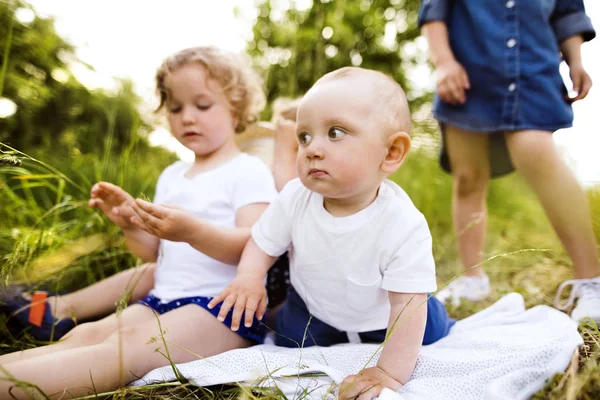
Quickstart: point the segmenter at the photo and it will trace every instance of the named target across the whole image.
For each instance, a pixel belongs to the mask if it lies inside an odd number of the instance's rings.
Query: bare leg
[[[17,379],[35,384],[50,396],[58,398],[66,391],[73,396],[82,396],[92,393],[92,381],[98,393],[116,389],[144,375],[154,368],[168,365],[168,361],[163,355],[167,352],[160,337],[156,320],[120,330],[100,344],[68,350],[62,352],[11,363],[3,367]],[[229,350],[248,346],[249,342],[233,332],[207,311],[197,305],[188,305],[160,316],[160,321],[168,347],[168,352],[173,362],[178,363],[186,362],[213,355]],[[6,397],[9,389],[14,383],[0,380],[0,397]],[[22,389],[16,389],[12,392],[19,398],[26,398],[25,393]],[[52,374],[45,373],[50,365],[54,369]],[[158,339],[150,342],[151,337]],[[0,378],[5,375],[0,371]]]
[[[82,324],[77,326],[67,334],[63,340],[52,344],[0,356],[0,365],[5,365],[16,361],[23,360],[63,351],[69,349],[97,344],[102,342],[119,329],[138,325],[144,322],[154,319],[154,314],[150,308],[143,305],[134,304],[124,310],[119,315],[113,314],[101,320]]]
[[[572,172],[560,157],[552,138],[551,132],[530,130],[506,133],[507,144],[514,164],[517,169],[536,193],[549,219],[573,262],[575,277],[579,279],[592,278],[600,275],[600,268],[587,198],[584,191],[575,178]]]
[[[79,320],[103,317],[115,311],[117,303],[126,293],[130,294],[130,302],[139,301],[147,295],[154,285],[154,272],[156,268],[156,263],[147,263],[135,268],[128,269],[80,290],[65,295],[49,297],[47,301],[50,305],[54,316],[60,319],[74,317]]]
[[[488,136],[484,134],[464,131],[446,124],[445,129],[445,138],[452,170],[453,184],[453,216],[455,233],[457,238],[459,254],[467,276],[479,276],[483,275],[482,267],[470,268],[482,262],[482,254],[484,249],[487,224],[487,211],[486,206],[487,188],[490,177]]]

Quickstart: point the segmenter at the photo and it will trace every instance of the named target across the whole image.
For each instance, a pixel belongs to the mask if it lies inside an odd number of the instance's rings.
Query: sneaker
[[[474,302],[483,300],[489,296],[491,289],[488,276],[485,274],[482,276],[460,276],[452,281],[445,287],[437,292],[435,296],[440,302],[445,303],[449,300],[453,306],[458,306],[463,298]]]
[[[571,318],[576,321],[581,321],[586,318],[591,318],[600,324],[600,276],[592,279],[582,279],[565,281],[559,286],[554,304],[557,309],[565,310],[571,307],[577,298],[577,304],[571,312]],[[573,286],[571,293],[566,303],[560,305],[560,298],[564,289],[571,285]]]
[[[34,324],[30,322],[30,313],[33,308],[30,300],[23,296],[19,290],[4,290],[1,296],[2,297],[0,306],[8,316],[8,323],[18,330],[27,330],[36,340],[49,342],[58,340],[75,327],[75,322],[72,318],[58,319],[52,315],[51,306],[48,302],[38,305],[44,307],[40,325]]]

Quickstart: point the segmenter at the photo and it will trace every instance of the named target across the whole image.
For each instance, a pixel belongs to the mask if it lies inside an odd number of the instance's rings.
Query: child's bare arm
[[[388,326],[388,333],[392,333],[384,346],[382,353],[377,365],[401,383],[405,384],[409,379],[414,369],[418,355],[421,349],[427,320],[427,294],[423,293],[412,294],[404,293],[389,292],[391,308],[390,319]],[[402,355],[399,361],[398,354]]]
[[[577,92],[576,97],[570,99],[572,102],[580,100],[586,97],[592,85],[592,80],[583,67],[580,47],[583,42],[583,37],[580,35],[574,35],[564,40],[561,44],[560,48],[564,58],[570,69],[570,76],[573,83],[573,90]]]
[[[288,120],[281,117],[276,121],[275,132],[275,141],[273,174],[275,181],[276,189],[280,192],[288,182],[298,176],[296,165],[298,146],[296,135],[296,125],[294,121]]]
[[[436,69],[437,90],[440,97],[443,101],[453,104],[463,104],[466,100],[465,90],[470,89],[470,84],[468,76],[461,64],[457,62],[451,49],[448,36],[448,30],[446,24],[442,21],[436,21],[438,20],[425,23],[422,28],[422,32],[428,42],[431,59]]]
[[[268,271],[275,261],[277,257],[272,257],[263,252],[251,237],[246,246],[245,246],[236,277],[221,293],[212,299],[208,306],[212,308],[223,301],[223,304],[217,318],[222,322],[233,307],[231,330],[235,331],[239,328],[239,324],[243,313],[245,312],[245,326],[249,327],[252,325],[254,314],[260,321],[266,312],[267,300],[267,295],[264,281]]]
[[[132,196],[119,186],[106,182],[98,182],[92,187],[90,195],[89,206],[98,209],[123,230],[127,246],[129,251],[146,262],[151,262],[156,260],[158,251],[159,241],[156,237],[136,227],[131,221],[131,217],[135,215],[132,206],[134,200]]]
[[[390,319],[388,325],[388,337],[376,367],[368,368],[357,375],[347,377],[343,382],[340,388],[340,399],[353,399],[362,394],[367,394],[366,398],[377,397],[381,390],[386,387],[395,391],[408,382],[413,371],[422,345],[427,318],[427,294],[413,294],[389,292],[391,307]]]
[[[172,241],[185,242],[204,254],[219,261],[236,266],[240,260],[242,252],[251,234],[251,227],[258,219],[268,205],[267,203],[258,203],[241,207],[236,214],[236,222],[238,227],[234,228],[219,227],[196,216],[185,210],[175,206],[153,204],[137,198],[133,207],[136,215],[132,220],[139,228],[157,237]]]
[[[133,229],[123,229],[124,236],[126,241],[126,245],[129,251],[144,262],[155,262],[158,256],[159,238],[156,237],[136,227]]]

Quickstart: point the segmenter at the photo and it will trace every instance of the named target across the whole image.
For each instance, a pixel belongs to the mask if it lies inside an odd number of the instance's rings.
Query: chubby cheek
[[[348,153],[347,155],[339,157],[331,160],[331,165],[335,171],[336,176],[337,180],[349,183],[361,178],[365,175],[365,170],[367,167],[364,162],[365,161],[349,156],[353,153]]]
[[[225,138],[234,131],[234,124],[233,119],[229,112],[225,110],[218,110],[214,110],[204,114],[202,119],[201,124],[206,131],[213,133],[221,139]]]
[[[307,174],[309,169],[308,166],[308,160],[305,154],[304,153],[303,149],[300,149],[297,154],[296,161],[296,168],[300,176],[305,175]]]
[[[376,167],[369,160],[349,157],[341,160],[338,160],[336,168],[337,173],[336,180],[339,183],[341,191],[347,195],[351,195],[362,191],[371,186],[377,179]]]
[[[177,137],[182,133],[182,125],[177,117],[170,114],[167,118],[167,123],[168,121],[169,128],[172,134]]]

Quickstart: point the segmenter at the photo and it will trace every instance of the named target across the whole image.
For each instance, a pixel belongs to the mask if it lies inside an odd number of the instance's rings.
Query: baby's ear
[[[387,152],[381,166],[382,173],[390,174],[396,171],[403,163],[410,148],[411,141],[409,135],[405,132],[396,132],[388,137],[386,142]]]

